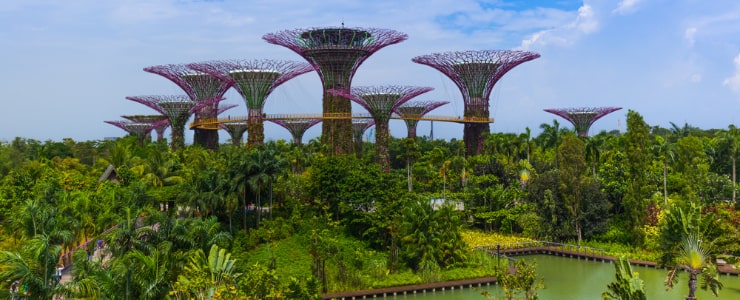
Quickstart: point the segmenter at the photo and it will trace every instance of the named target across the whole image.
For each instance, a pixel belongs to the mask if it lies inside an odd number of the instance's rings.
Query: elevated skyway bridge
[[[350,119],[373,119],[372,115],[365,113],[356,114],[342,113],[290,113],[288,114],[267,114],[263,116],[262,120],[299,120],[316,119],[327,120]],[[391,119],[402,120],[437,121],[443,122],[466,123],[476,123],[480,124],[487,123],[495,123],[493,118],[479,117],[447,116],[424,115],[424,116],[405,115],[402,117],[395,113],[391,115]],[[243,123],[248,122],[248,116],[226,116],[228,117],[217,118],[199,119],[189,124],[190,129],[200,128],[215,129],[221,124],[234,123]]]

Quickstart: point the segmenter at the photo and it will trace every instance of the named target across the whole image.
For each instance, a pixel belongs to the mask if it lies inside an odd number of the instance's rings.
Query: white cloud
[[[563,46],[569,46],[581,37],[598,31],[600,26],[599,21],[593,8],[589,4],[585,4],[578,9],[578,13],[574,20],[557,28],[543,30],[533,34],[528,38],[522,41],[521,48],[528,49],[534,45],[549,45],[551,44]]]
[[[723,85],[729,87],[732,91],[736,93],[740,93],[740,54],[739,54],[735,57],[734,61],[735,69],[735,74],[731,77],[727,78],[723,81]]]
[[[596,17],[593,9],[590,5],[584,4],[578,11],[578,16],[574,23],[571,24],[572,27],[583,33],[588,34],[597,31],[599,27],[599,23]]]
[[[684,37],[688,42],[690,47],[694,47],[693,46],[695,43],[695,37],[697,30],[697,28],[695,27],[690,27],[685,30]]]
[[[636,11],[636,7],[640,0],[622,0],[612,12],[612,13],[622,15],[626,15],[632,13]]]

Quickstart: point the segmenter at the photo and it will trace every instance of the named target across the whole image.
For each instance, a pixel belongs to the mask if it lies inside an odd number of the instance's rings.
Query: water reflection
[[[588,300],[601,299],[601,295],[606,289],[607,284],[614,280],[614,264],[607,262],[597,262],[545,255],[520,256],[519,259],[536,260],[537,264],[538,274],[544,278],[545,288],[539,291],[539,299],[547,300],[558,299]],[[638,272],[640,277],[645,283],[647,299],[684,299],[688,292],[686,273],[681,273],[677,287],[667,292],[663,283],[666,270],[633,266],[633,271]],[[499,300],[503,294],[498,287],[492,286],[479,289],[449,290],[423,294],[413,294],[398,296],[392,299],[443,300],[456,300],[485,299],[481,294],[482,290],[486,289]],[[714,297],[709,291],[697,290],[698,299],[740,299],[740,277],[723,275],[721,281],[725,287],[719,292],[719,297]]]

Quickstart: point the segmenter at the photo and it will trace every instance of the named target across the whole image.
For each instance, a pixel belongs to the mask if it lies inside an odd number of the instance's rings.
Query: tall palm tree
[[[519,143],[520,141],[520,146],[521,150],[525,153],[525,157],[527,161],[531,161],[530,157],[532,150],[532,145],[531,130],[529,127],[525,127],[525,132],[520,134],[518,137]]]
[[[555,168],[558,168],[558,158],[557,149],[561,142],[562,138],[561,131],[558,120],[553,119],[553,126],[543,122],[540,126],[542,130],[541,134],[536,138],[540,141],[540,146],[544,149],[551,148],[555,149]]]
[[[212,217],[200,219],[193,219],[188,225],[189,230],[188,235],[189,238],[195,247],[204,251],[204,252],[212,247],[212,245],[218,245],[223,247],[228,246],[232,236],[227,232],[221,230],[221,224],[216,217]]]
[[[180,192],[180,198],[185,200],[188,205],[191,209],[196,209],[201,216],[207,217],[220,210],[225,205],[226,199],[226,194],[225,190],[228,185],[224,183],[223,177],[223,172],[215,168],[209,166],[199,172],[190,176],[189,180],[183,183]]]
[[[64,293],[64,287],[59,284],[59,277],[55,277],[57,270],[57,264],[62,253],[62,242],[70,240],[72,236],[70,232],[65,230],[55,230],[50,233],[40,233],[25,243],[20,252],[0,251],[0,280],[5,281],[15,281],[22,282],[26,287],[29,299],[51,299],[54,295],[58,295]]]
[[[684,240],[681,245],[679,255],[677,258],[677,265],[669,271],[665,283],[671,289],[677,281],[677,272],[683,269],[689,274],[689,279],[688,283],[689,293],[685,300],[696,300],[695,294],[697,287],[697,276],[701,275],[702,281],[700,287],[705,290],[709,289],[716,296],[718,296],[718,291],[722,289],[723,285],[719,280],[719,275],[715,266],[711,262],[711,257],[708,249],[703,246],[700,238],[696,235],[690,233]]]
[[[247,230],[247,199],[246,195],[249,187],[249,171],[248,173],[249,159],[247,153],[244,149],[233,147],[229,147],[222,152],[226,163],[226,177],[224,181],[229,184],[227,199],[236,199],[237,205],[242,207],[243,216],[243,224],[244,230]],[[240,202],[244,204],[237,204]]]
[[[728,129],[721,131],[718,133],[720,141],[725,143],[728,147],[729,157],[731,161],[732,167],[732,182],[733,186],[732,193],[732,199],[733,203],[736,203],[736,194],[737,190],[736,185],[737,181],[736,174],[736,160],[740,152],[740,128],[738,128],[733,125],[729,125]]]
[[[248,166],[249,177],[248,182],[255,192],[257,201],[256,209],[257,219],[257,227],[261,219],[262,208],[261,201],[261,195],[264,188],[269,186],[270,190],[272,182],[279,176],[285,173],[285,160],[276,155],[275,150],[267,149],[262,150],[256,149],[250,152],[250,163]],[[270,197],[270,212],[272,209],[272,197]],[[269,194],[272,195],[271,189]]]
[[[681,127],[680,127],[676,124],[672,122],[668,122],[671,126],[670,131],[673,138],[673,142],[674,142],[678,139],[689,136],[695,128],[686,123]]]
[[[586,144],[586,160],[590,162],[591,164],[592,173],[594,178],[598,178],[597,167],[599,166],[601,157],[602,149],[606,142],[606,136],[600,134],[595,136],[585,137],[584,140]]]
[[[136,249],[142,250],[146,248],[146,244],[143,238],[151,234],[151,227],[140,227],[138,224],[141,211],[130,208],[125,208],[125,217],[114,229],[107,234],[108,245],[111,252],[114,257],[121,257],[125,254]]]
[[[168,280],[169,272],[174,269],[169,263],[170,248],[168,243],[162,243],[148,253],[137,250],[128,253],[121,258],[125,265],[132,271],[131,282],[133,286],[139,295],[139,299],[164,299],[170,289],[170,284]]]
[[[655,155],[661,159],[663,164],[663,185],[664,205],[667,205],[667,171],[668,163],[674,161],[676,156],[676,144],[671,142],[667,139],[660,136],[655,136],[655,143],[651,147]]]

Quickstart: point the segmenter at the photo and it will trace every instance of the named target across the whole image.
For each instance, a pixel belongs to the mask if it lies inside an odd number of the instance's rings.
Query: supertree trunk
[[[172,151],[174,152],[184,148],[185,144],[184,131],[184,121],[183,124],[175,124],[173,123],[171,127],[171,142],[170,146]]]
[[[417,135],[417,124],[419,123],[415,123],[412,125],[407,125],[407,137],[411,139],[416,139]]]
[[[263,143],[264,139],[264,125],[263,112],[262,108],[250,108],[249,111],[247,131],[248,133],[247,146],[253,146],[258,145]]]
[[[390,172],[390,166],[389,141],[389,129],[388,120],[384,120],[386,121],[376,122],[376,143],[375,143],[377,154],[377,163],[381,165],[382,170],[387,173]]]
[[[248,124],[245,122],[237,122],[233,123],[228,123],[222,124],[229,134],[231,138],[230,138],[232,145],[236,146],[240,146],[243,138],[244,133],[247,129]]]
[[[483,133],[490,133],[490,123],[465,123],[464,128],[464,134],[463,138],[466,148],[466,155],[477,155],[482,153],[484,141]],[[476,101],[473,99],[470,105],[467,106],[464,115],[466,117],[488,118],[489,114],[488,102]]]
[[[337,155],[353,153],[352,132],[352,120],[349,118],[345,119],[327,119],[322,122],[322,134],[321,139],[323,145],[335,145],[329,150],[334,152],[328,154]],[[325,92],[323,103],[323,111],[328,114],[337,113],[346,113],[351,112],[351,103],[349,99],[341,96]]]
[[[219,136],[217,130],[211,130],[207,129],[195,128],[194,131],[194,144],[200,145],[206,149],[213,150],[217,150],[219,145]]]
[[[374,120],[362,119],[356,119],[352,121],[353,125],[353,137],[355,153],[358,158],[362,158],[363,154],[363,136],[365,131],[370,127],[374,126],[375,122]]]

